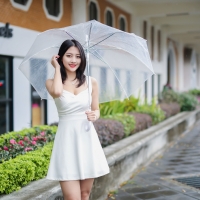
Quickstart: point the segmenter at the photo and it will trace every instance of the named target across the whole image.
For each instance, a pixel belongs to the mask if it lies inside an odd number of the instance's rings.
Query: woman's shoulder
[[[95,78],[90,76],[92,87],[94,88],[98,87],[98,83],[96,79]]]
[[[90,77],[92,84],[95,83],[93,84],[97,84],[97,80],[93,77],[90,76]]]

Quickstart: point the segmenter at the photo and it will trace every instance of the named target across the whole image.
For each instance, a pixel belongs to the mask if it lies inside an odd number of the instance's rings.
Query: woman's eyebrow
[[[72,55],[74,53],[65,53],[68,55]],[[81,54],[77,54],[75,55],[79,55]]]

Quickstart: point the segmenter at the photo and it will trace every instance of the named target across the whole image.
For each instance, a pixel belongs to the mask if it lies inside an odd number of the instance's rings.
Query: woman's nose
[[[72,62],[76,62],[76,56],[72,56]]]

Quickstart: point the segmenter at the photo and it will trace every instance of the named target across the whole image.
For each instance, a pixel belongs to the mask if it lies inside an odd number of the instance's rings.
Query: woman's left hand
[[[97,120],[97,115],[96,117],[95,111],[86,111],[85,113],[87,116],[88,121],[92,121],[93,122]]]

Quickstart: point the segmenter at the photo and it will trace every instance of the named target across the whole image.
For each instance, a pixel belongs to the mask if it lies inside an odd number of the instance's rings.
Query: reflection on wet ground
[[[198,123],[190,132],[180,138],[176,141],[174,145],[165,151],[162,157],[155,160],[147,167],[141,171],[131,179],[124,185],[117,190],[115,195],[111,195],[108,200],[147,200],[145,199],[152,200],[200,200],[200,190],[179,183],[173,180],[173,178],[192,176],[196,175],[200,175],[200,124]]]

